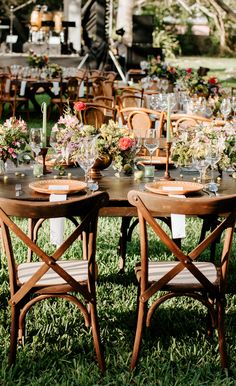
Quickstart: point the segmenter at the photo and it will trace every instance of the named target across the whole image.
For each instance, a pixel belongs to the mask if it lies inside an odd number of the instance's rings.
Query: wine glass
[[[57,151],[57,131],[51,131],[50,136],[49,142],[55,154]]]
[[[39,154],[41,150],[42,144],[43,132],[42,128],[31,128],[29,136],[29,142],[32,149],[36,156],[36,158]]]
[[[223,114],[224,118],[225,122],[227,118],[231,111],[231,102],[230,98],[224,98],[221,103],[220,109],[222,114]]]
[[[221,157],[221,154],[218,148],[217,147],[215,148],[210,147],[209,150],[206,155],[206,159],[211,168],[211,179],[209,185],[209,190],[214,189],[214,191],[217,186],[217,185],[214,180],[214,169],[216,165],[219,161]]]
[[[193,167],[199,171],[199,178],[201,182],[204,182],[206,178],[206,171],[209,165],[209,160],[206,158],[201,158],[193,157],[192,159],[192,163]]]
[[[96,146],[96,140],[92,137],[83,137],[85,138],[81,138],[79,143],[78,144],[77,161],[84,171],[85,173],[85,181],[87,184],[88,180],[88,174],[90,169],[93,165],[98,155],[97,149]]]
[[[160,143],[158,132],[156,129],[148,129],[145,134],[144,145],[149,152],[150,156],[150,165],[152,165],[152,158],[154,153],[157,149],[159,146],[159,141]]]

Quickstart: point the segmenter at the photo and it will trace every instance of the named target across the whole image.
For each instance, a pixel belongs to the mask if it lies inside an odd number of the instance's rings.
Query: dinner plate
[[[165,195],[173,194],[177,195],[181,195],[193,193],[200,191],[203,189],[203,185],[198,183],[185,181],[158,181],[156,182],[152,182],[145,184],[145,188],[150,191],[154,193]]]
[[[76,193],[80,191],[85,189],[88,185],[84,182],[75,180],[61,179],[60,180],[54,179],[50,179],[46,180],[43,180],[35,181],[29,184],[29,187],[33,190],[40,193],[49,194],[69,194]]]

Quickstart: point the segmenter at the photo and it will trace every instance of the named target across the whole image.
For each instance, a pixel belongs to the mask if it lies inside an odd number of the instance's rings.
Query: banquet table
[[[151,182],[149,178],[144,178],[140,181],[135,181],[133,176],[126,176],[116,177],[114,171],[111,167],[103,171],[103,176],[99,181],[99,190],[108,192],[109,196],[109,201],[106,207],[102,208],[99,213],[100,216],[111,217],[122,217],[121,232],[119,243],[120,264],[120,269],[123,270],[125,265],[126,245],[130,235],[130,230],[132,226],[132,219],[137,217],[137,210],[129,204],[127,197],[128,192],[132,189],[143,190],[147,182]],[[0,196],[11,199],[44,201],[49,199],[49,195],[36,192],[29,187],[29,183],[40,179],[34,176],[31,168],[22,169],[22,167],[14,172],[10,172],[4,176],[0,176]],[[83,171],[79,168],[76,167],[72,168],[65,168],[65,176],[58,176],[58,172],[52,170],[52,172],[40,177],[41,180],[50,179],[54,180],[53,184],[56,184],[57,179],[73,179],[84,180]],[[236,194],[236,179],[232,178],[231,174],[224,171],[217,194],[222,195],[232,195]],[[170,171],[171,176],[180,181],[194,181],[197,177],[197,172],[189,172],[173,167]],[[155,171],[155,181],[164,176],[164,165],[159,165]],[[193,196],[206,197],[207,192],[199,191]],[[90,191],[84,192],[75,193],[78,194],[93,194]],[[68,199],[71,197],[68,194]]]

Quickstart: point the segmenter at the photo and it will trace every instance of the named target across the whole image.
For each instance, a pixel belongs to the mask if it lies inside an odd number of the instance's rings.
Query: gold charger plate
[[[47,180],[41,180],[30,183],[29,186],[31,189],[37,192],[45,194],[69,194],[76,193],[80,191],[85,189],[88,185],[84,182],[75,180],[61,179],[60,180],[54,179],[49,179]]]
[[[173,194],[177,195],[193,193],[200,191],[203,189],[203,185],[198,183],[185,181],[158,181],[156,182],[152,182],[145,184],[145,188],[150,191],[154,193],[165,195]]]

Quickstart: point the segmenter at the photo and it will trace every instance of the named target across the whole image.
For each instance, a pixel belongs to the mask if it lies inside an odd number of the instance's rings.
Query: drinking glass
[[[50,137],[49,141],[50,145],[55,153],[57,152],[57,131],[51,131],[50,136]]]
[[[221,155],[218,149],[219,148],[210,148],[206,156],[206,160],[207,160],[209,165],[211,168],[211,176],[210,185],[215,184],[214,177],[214,169],[216,165],[219,161],[221,157]]]
[[[88,175],[89,171],[95,162],[95,161],[98,156],[98,154],[96,146],[96,140],[92,137],[83,137],[85,138],[81,138],[79,143],[78,146],[77,161],[84,171],[85,173],[85,181],[87,184],[88,180]]]
[[[209,160],[206,158],[199,158],[195,157],[192,159],[192,163],[193,167],[199,171],[199,178],[201,182],[204,182],[206,178],[206,171],[209,165]]]
[[[29,136],[29,140],[31,148],[37,157],[39,154],[41,150],[42,144],[43,132],[42,128],[31,128]]]
[[[155,129],[148,129],[145,134],[144,145],[148,151],[150,155],[150,165],[152,165],[152,159],[153,155],[158,148],[159,146],[159,138],[158,131]]]
[[[222,114],[223,114],[224,118],[224,120],[226,120],[231,111],[231,102],[230,98],[224,98],[221,103],[220,109]]]

